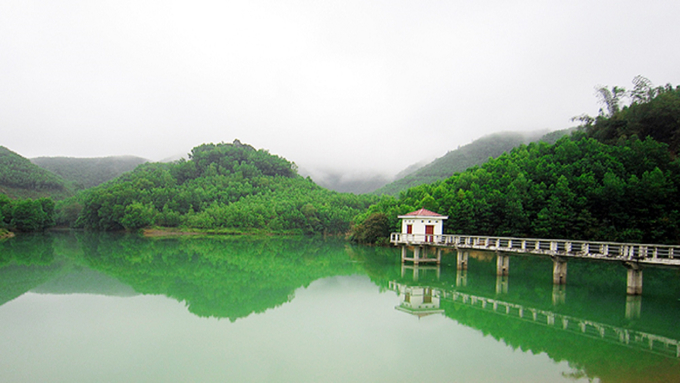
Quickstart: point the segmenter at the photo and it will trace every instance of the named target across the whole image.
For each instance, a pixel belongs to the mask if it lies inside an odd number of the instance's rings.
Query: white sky
[[[680,84],[680,1],[430,1],[426,0],[344,1],[183,1],[3,0],[0,4],[0,144],[26,157],[49,156],[93,157],[130,154],[154,160],[185,153],[200,143],[239,140],[285,157],[305,168],[335,168],[394,173],[424,158],[432,158],[489,133],[506,130],[562,129],[573,125],[569,118],[582,113],[597,114],[598,107],[593,88],[598,85],[630,87],[633,76],[644,75],[656,85]]]

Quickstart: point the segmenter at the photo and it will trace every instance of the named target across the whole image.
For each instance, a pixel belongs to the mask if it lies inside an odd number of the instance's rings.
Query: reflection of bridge
[[[638,295],[642,293],[642,265],[652,265],[680,267],[680,246],[565,240],[455,235],[444,235],[392,233],[390,237],[390,243],[402,246],[402,262],[409,261],[415,264],[423,262],[441,262],[441,248],[469,249],[491,251],[497,252],[498,275],[508,275],[509,263],[509,256],[502,253],[519,253],[551,256],[554,262],[553,279],[554,284],[566,284],[567,258],[581,258],[622,262],[628,268],[627,291],[629,295]],[[468,257],[466,252],[458,251],[458,269],[467,269]],[[436,248],[436,257],[428,257],[428,248]],[[407,256],[407,247],[413,247],[413,257]]]
[[[444,300],[459,304],[463,304],[477,309],[569,332],[574,334],[622,345],[632,348],[665,356],[680,358],[680,341],[657,335],[587,320],[491,298],[430,287],[418,286],[411,286],[393,281],[389,282],[389,288],[399,294],[401,303],[396,309],[414,314],[424,313],[429,314],[444,312],[440,307],[440,302]],[[427,297],[421,311],[418,307],[410,310],[404,308],[413,306],[412,301],[405,305],[404,299],[410,299],[415,294]],[[640,297],[629,297],[629,299],[635,299]]]

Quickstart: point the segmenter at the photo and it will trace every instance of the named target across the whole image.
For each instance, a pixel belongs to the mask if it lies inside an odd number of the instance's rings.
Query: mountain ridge
[[[473,166],[482,164],[520,145],[536,141],[544,141],[550,143],[554,143],[561,137],[571,132],[574,128],[550,132],[546,130],[539,131],[525,132],[510,131],[494,133],[480,138],[468,144],[451,151],[427,164],[419,167],[415,163],[403,171],[406,175],[373,191],[372,194],[380,195],[385,194],[396,196],[401,192],[415,186],[426,184],[445,179],[458,172],[462,172]],[[416,168],[408,174],[407,170],[412,168]]]

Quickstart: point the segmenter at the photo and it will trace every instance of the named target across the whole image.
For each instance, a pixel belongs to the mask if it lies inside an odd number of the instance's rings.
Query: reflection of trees
[[[579,335],[564,330],[559,326],[545,326],[487,311],[464,304],[441,300],[441,306],[445,311],[445,315],[466,326],[480,330],[484,334],[524,352],[530,351],[534,354],[545,353],[556,362],[567,361],[571,367],[583,371],[587,377],[598,377],[604,382],[674,381],[680,373],[680,360],[648,353],[591,337]]]
[[[625,318],[625,273],[623,267],[614,264],[583,261],[569,262],[569,282],[566,288],[566,301],[555,305],[552,299],[552,264],[549,258],[513,256],[510,263],[509,288],[506,293],[496,294],[495,262],[484,261],[483,257],[471,258],[465,285],[458,283],[455,264],[442,266],[439,273],[422,270],[417,274],[407,268],[405,273],[399,272],[397,256],[391,267],[380,268],[379,262],[372,263],[370,256],[365,256],[366,269],[373,282],[384,288],[399,285],[433,289],[443,294],[439,304],[445,316],[461,324],[479,331],[515,349],[536,354],[545,353],[556,362],[565,361],[589,377],[599,377],[603,382],[650,381],[673,381],[680,373],[680,359],[662,355],[674,355],[674,349],[660,355],[634,349],[618,342],[586,336],[562,329],[562,324],[549,326],[507,315],[502,307],[497,312],[450,300],[451,293],[455,292],[494,299],[572,317],[601,323],[625,329],[644,332],[680,340],[680,333],[674,320],[680,313],[676,304],[680,283],[675,270],[647,268],[645,278],[645,294],[642,299],[642,316],[633,320]],[[443,259],[455,263],[455,254]]]
[[[48,235],[36,234],[21,234],[10,240],[0,241],[0,266],[11,263],[25,265],[32,265],[37,264],[46,265],[51,263],[54,259],[54,254],[53,237]]]
[[[235,238],[231,237],[211,238],[178,238],[150,240],[134,236],[105,236],[99,234],[83,236],[86,262],[92,267],[113,276],[130,285],[138,292],[148,294],[163,294],[185,302],[192,313],[201,316],[227,318],[233,320],[278,306],[290,300],[295,290],[300,287],[305,287],[315,280],[329,276],[353,274],[358,271],[356,264],[349,262],[343,241],[305,238]]]
[[[5,303],[19,296],[50,279],[58,272],[61,266],[59,262],[55,262],[54,241],[52,236],[40,234],[21,234],[9,240],[0,241],[0,305]]]

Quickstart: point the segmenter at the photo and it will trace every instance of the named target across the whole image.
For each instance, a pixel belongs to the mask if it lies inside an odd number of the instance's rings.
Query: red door
[[[435,225],[426,225],[425,228],[425,232],[426,236],[425,241],[428,242],[433,242],[434,226]]]
[[[412,229],[413,225],[411,224],[407,224],[406,230],[407,228],[407,234],[412,234]]]

